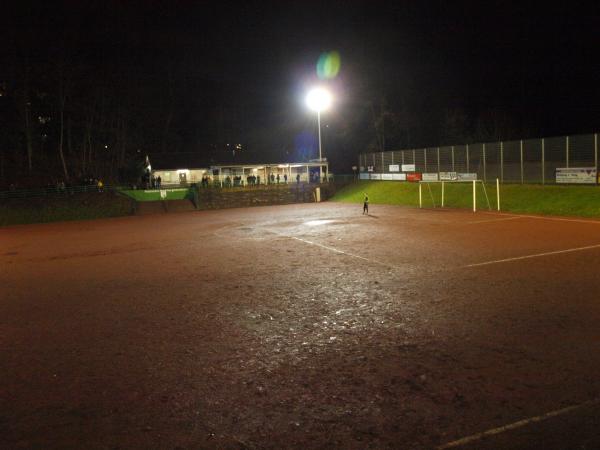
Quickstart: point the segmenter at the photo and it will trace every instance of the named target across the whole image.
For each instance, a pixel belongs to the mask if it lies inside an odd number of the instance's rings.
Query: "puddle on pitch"
[[[311,226],[317,226],[327,224],[334,222],[333,220],[311,220],[313,221],[304,222],[304,225]]]

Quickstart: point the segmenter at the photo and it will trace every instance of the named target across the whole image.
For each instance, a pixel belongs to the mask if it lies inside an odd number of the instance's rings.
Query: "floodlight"
[[[326,90],[322,88],[315,88],[308,92],[306,99],[306,103],[309,108],[317,112],[323,111],[329,108],[332,102],[332,97],[330,93]]]

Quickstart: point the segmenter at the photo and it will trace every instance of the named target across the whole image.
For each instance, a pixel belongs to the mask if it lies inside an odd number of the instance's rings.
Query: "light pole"
[[[315,88],[307,93],[306,102],[307,106],[312,110],[317,112],[318,131],[319,151],[319,160],[320,164],[319,169],[319,173],[320,181],[322,178],[322,146],[321,141],[320,118],[320,112],[328,109],[331,104],[332,100],[331,94],[326,90],[322,88]]]

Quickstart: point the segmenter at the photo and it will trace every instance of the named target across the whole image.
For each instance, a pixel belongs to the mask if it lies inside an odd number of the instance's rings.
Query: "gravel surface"
[[[362,205],[327,203],[212,211],[0,228],[0,448],[345,448],[433,448],[453,440],[600,397],[600,222],[527,217],[456,211],[431,211],[371,204],[371,216],[361,216]],[[463,448],[600,448],[600,407],[592,406],[472,443]],[[580,250],[469,267],[478,263],[584,247]]]

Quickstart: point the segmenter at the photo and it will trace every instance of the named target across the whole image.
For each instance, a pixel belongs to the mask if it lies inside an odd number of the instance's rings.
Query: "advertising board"
[[[416,164],[402,164],[402,172],[413,172],[416,170],[415,165]]]
[[[382,178],[380,179],[385,180],[390,180],[394,179],[392,177],[393,174],[389,173],[384,173],[383,175],[382,173]]]
[[[578,168],[556,168],[556,184],[596,184],[597,176],[597,171],[595,167],[582,167]]]
[[[422,178],[421,173],[409,173],[411,174],[407,174],[406,178],[407,180],[412,182],[421,181]]]
[[[402,173],[397,173],[399,174],[392,174],[392,180],[402,181],[406,181],[406,174]]]
[[[439,176],[440,181],[451,181],[456,180],[458,179],[457,174],[456,172],[441,172],[440,171]]]
[[[400,170],[400,166],[397,164],[391,164],[393,165],[389,165],[389,172],[399,172]]]
[[[423,173],[422,176],[422,181],[438,181],[438,174],[436,173]]]

